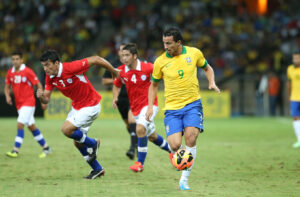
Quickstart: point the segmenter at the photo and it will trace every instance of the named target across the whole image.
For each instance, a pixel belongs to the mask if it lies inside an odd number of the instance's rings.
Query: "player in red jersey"
[[[42,89],[42,86],[34,72],[23,64],[22,53],[18,52],[12,53],[12,61],[13,67],[7,72],[4,92],[6,97],[7,104],[12,105],[12,99],[10,95],[10,90],[12,86],[12,88],[16,105],[18,111],[17,128],[17,133],[13,150],[11,152],[7,152],[6,155],[13,158],[18,157],[19,150],[23,142],[24,134],[24,125],[26,125],[33,135],[35,140],[40,144],[44,151],[38,156],[41,158],[45,158],[51,151],[42,134],[35,124],[34,116],[35,108],[35,101],[33,85],[39,89]]]
[[[133,165],[129,167],[131,171],[138,172],[143,171],[143,167],[144,163],[147,153],[147,145],[148,139],[155,144],[160,147],[164,150],[170,152],[168,143],[164,140],[162,136],[158,135],[155,131],[155,125],[153,121],[152,122],[146,121],[145,116],[148,106],[148,89],[151,83],[151,76],[153,69],[153,65],[150,63],[141,62],[138,58],[138,53],[137,49],[136,44],[132,43],[125,45],[122,51],[122,56],[124,64],[118,68],[120,71],[120,76],[114,80],[113,95],[113,107],[116,108],[117,106],[118,97],[122,84],[125,84],[128,95],[130,107],[135,119],[137,124],[136,128],[136,132],[138,137],[138,160]],[[158,111],[157,99],[156,97],[154,104],[154,113],[150,120],[153,120]]]
[[[89,175],[84,178],[93,179],[104,175],[104,170],[96,159],[98,149],[101,141],[88,137],[87,134],[92,123],[100,114],[100,103],[101,97],[94,88],[84,73],[93,65],[103,67],[107,69],[111,72],[113,77],[119,76],[119,71],[113,68],[109,62],[98,56],[94,56],[71,62],[61,63],[58,54],[53,50],[48,50],[42,54],[40,60],[46,73],[45,92],[39,89],[37,92],[37,96],[41,102],[47,104],[50,100],[51,93],[54,87],[61,91],[64,95],[72,100],[72,108],[68,115],[68,116],[61,129],[64,135],[74,140],[74,144],[79,150],[86,161],[91,166],[92,170]]]

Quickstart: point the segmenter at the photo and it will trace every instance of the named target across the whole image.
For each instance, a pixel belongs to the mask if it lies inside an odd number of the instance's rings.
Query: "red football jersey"
[[[114,85],[118,86],[116,87],[121,87],[122,83],[125,84],[128,95],[130,106],[131,109],[134,116],[136,116],[139,114],[143,107],[148,105],[148,91],[149,87],[151,84],[151,76],[153,69],[153,64],[149,63],[142,62],[138,60],[137,62],[137,66],[135,70],[130,70],[130,68],[124,64],[117,68],[120,70],[120,76],[114,80]],[[157,96],[153,104],[157,106]]]
[[[64,95],[72,100],[72,105],[74,109],[78,110],[84,107],[92,106],[96,105],[101,101],[101,97],[91,84],[87,77],[85,76],[84,72],[86,72],[89,68],[88,62],[86,58],[84,59],[71,62],[60,63],[58,72],[57,76],[52,75],[50,76],[46,75],[45,90],[52,90],[54,86],[64,94]]]
[[[5,84],[11,84],[13,91],[16,107],[18,110],[23,106],[35,106],[35,102],[34,91],[33,86],[37,84],[39,81],[35,73],[29,68],[24,65],[26,64],[22,64],[18,72],[16,72],[14,67],[13,67],[7,72]]]

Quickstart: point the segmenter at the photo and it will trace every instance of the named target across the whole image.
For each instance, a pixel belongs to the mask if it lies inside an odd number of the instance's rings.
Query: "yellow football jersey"
[[[295,101],[300,102],[300,67],[296,67],[293,65],[289,65],[287,71],[287,76],[291,83],[291,94],[290,99],[291,101]]]
[[[176,110],[182,108],[188,104],[193,102],[201,98],[200,94],[199,83],[197,77],[197,66],[204,68],[207,66],[207,62],[204,57],[202,53],[199,49],[192,47],[184,46],[181,54],[177,56],[173,57],[166,52],[159,56],[154,63],[152,78],[153,81],[157,82],[162,79],[164,80],[165,91],[164,93],[165,101],[165,105],[164,110]]]

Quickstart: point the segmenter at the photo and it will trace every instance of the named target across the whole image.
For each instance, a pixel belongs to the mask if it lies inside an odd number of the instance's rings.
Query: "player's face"
[[[120,47],[118,53],[120,60],[121,63],[124,64],[123,60],[122,57],[123,59],[122,55],[122,51],[125,45],[120,45]]]
[[[164,37],[163,35],[163,42],[165,50],[172,56],[174,56],[178,55],[178,51],[179,51],[181,45],[181,41],[180,40],[176,42],[174,41],[173,36],[168,36]]]
[[[12,64],[15,68],[19,68],[23,62],[23,59],[18,55],[13,55],[12,58]]]
[[[124,64],[130,67],[132,67],[137,58],[137,56],[132,54],[131,54],[129,50],[122,50],[122,59]]]
[[[293,54],[293,64],[297,66],[300,66],[300,54]]]
[[[54,63],[49,60],[46,61],[42,62],[41,62],[43,66],[44,70],[45,71],[47,75],[57,75],[58,73],[59,65],[59,61],[57,61]]]

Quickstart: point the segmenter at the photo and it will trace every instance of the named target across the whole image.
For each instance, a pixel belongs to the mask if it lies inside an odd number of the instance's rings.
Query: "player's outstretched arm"
[[[37,94],[36,92],[37,97],[40,101],[40,102],[44,104],[48,104],[50,100],[51,92],[52,91],[47,90],[43,91],[43,89],[37,89]]]
[[[97,56],[92,56],[87,58],[89,66],[90,65],[94,65],[98,66],[103,67],[110,71],[113,77],[114,78],[119,77],[120,70],[119,72],[119,70],[114,68],[108,61],[101,57]]]
[[[209,82],[208,90],[209,88],[210,90],[213,89],[218,93],[220,93],[220,90],[215,83],[214,72],[212,67],[209,64],[203,69],[207,78]]]
[[[150,87],[149,85],[148,96],[148,108],[146,114],[146,119],[147,121],[151,121],[151,118],[153,114],[153,105],[156,95],[157,97],[158,88],[158,84],[160,83],[152,81]]]
[[[118,97],[120,93],[121,88],[116,86],[117,85],[113,85],[113,91],[112,89],[113,93],[113,98],[112,105],[115,110],[117,107]]]
[[[9,84],[5,84],[4,92],[6,99],[7,104],[12,105],[13,103],[12,104],[12,99],[10,95],[10,89],[11,85]]]

